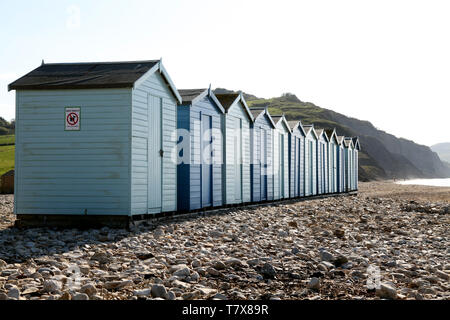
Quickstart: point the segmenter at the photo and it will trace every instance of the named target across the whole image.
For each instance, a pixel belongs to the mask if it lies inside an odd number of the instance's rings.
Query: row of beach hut
[[[164,212],[187,211],[231,205],[354,191],[358,188],[358,152],[360,148],[358,138],[338,136],[334,129],[321,129],[295,121],[287,121],[284,115],[271,115],[267,108],[249,108],[241,93],[216,94],[210,89],[178,90],[160,60],[130,62],[44,64],[8,86],[10,90],[16,90],[16,137],[15,212],[19,217],[28,218],[33,215],[136,216]]]

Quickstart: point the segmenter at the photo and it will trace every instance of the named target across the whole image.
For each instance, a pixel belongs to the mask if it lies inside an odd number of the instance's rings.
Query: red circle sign
[[[78,123],[79,119],[77,114],[73,112],[67,115],[67,123],[72,126],[76,125]]]

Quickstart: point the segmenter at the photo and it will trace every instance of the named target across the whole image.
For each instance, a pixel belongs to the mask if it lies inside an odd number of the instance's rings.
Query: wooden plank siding
[[[305,196],[317,195],[317,171],[316,167],[317,147],[317,140],[311,130],[307,136],[305,140]]]
[[[273,160],[272,143],[273,126],[266,113],[264,111],[251,125],[251,176],[252,202],[258,202],[262,200],[262,191],[265,187],[261,185],[265,181],[266,200],[273,200],[273,169],[272,164]],[[261,159],[261,148],[265,148],[260,145],[264,136],[264,131],[267,137],[265,149],[265,153],[268,162],[264,163],[264,159]]]
[[[226,204],[246,203],[251,201],[250,172],[250,129],[251,121],[245,111],[243,104],[239,101],[232,105],[228,110],[223,119],[224,123],[223,127],[224,133],[224,166],[222,182],[224,195],[223,198]],[[236,169],[234,164],[236,155],[233,152],[235,135],[238,135],[241,142],[241,148],[240,159],[236,159],[241,169],[241,186],[236,186],[235,175]],[[237,128],[236,126],[237,120],[241,120],[242,128]],[[240,189],[241,198],[236,198],[236,191]]]
[[[177,169],[175,160],[176,154],[176,140],[177,118],[176,99],[159,72],[155,72],[132,90],[132,114],[131,127],[132,143],[131,160],[133,168],[131,175],[131,214],[140,214],[177,211],[177,191],[176,187],[177,177]],[[161,165],[161,207],[155,209],[149,210],[148,197],[148,188],[155,181],[149,181],[148,177],[151,173],[145,162],[150,162],[155,155],[149,155],[145,157],[146,152],[145,139],[148,145],[154,143],[151,139],[152,135],[149,132],[149,100],[153,97],[159,98],[162,104],[161,107],[161,147],[164,152]]]
[[[178,129],[185,129],[189,133],[188,140],[183,146],[188,146],[188,149],[182,151],[190,153],[187,163],[178,164],[178,206],[180,210],[194,210],[202,208],[202,188],[207,187],[202,185],[202,177],[201,168],[203,161],[201,156],[202,152],[201,133],[201,116],[206,115],[211,116],[212,122],[213,135],[212,150],[213,154],[212,175],[213,179],[212,186],[212,207],[223,206],[222,191],[222,166],[223,150],[222,132],[223,114],[216,106],[214,102],[208,95],[199,100],[193,103],[183,104],[178,106]]]
[[[274,168],[274,186],[275,190],[274,195],[275,199],[284,199],[289,198],[289,142],[290,130],[285,121],[284,122],[282,117],[276,124],[276,133],[275,138],[274,151],[276,162]]]
[[[130,127],[131,89],[92,89],[88,90],[20,90],[16,91],[16,167],[15,214],[128,215],[130,206],[130,193],[128,192],[130,183],[130,156],[131,144]],[[65,131],[65,107],[81,107],[81,131]]]
[[[305,160],[305,154],[304,150],[305,138],[301,130],[298,125],[297,127],[293,128],[292,132],[290,135],[289,151],[290,157],[289,169],[290,175],[289,179],[290,183],[290,197],[304,197],[304,186],[305,170],[304,166]]]

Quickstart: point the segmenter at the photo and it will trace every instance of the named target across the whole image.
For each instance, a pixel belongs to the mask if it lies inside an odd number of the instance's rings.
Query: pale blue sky
[[[0,0],[0,115],[9,120],[14,117],[14,92],[7,93],[7,84],[38,66],[43,58],[47,62],[108,61],[123,60],[156,59],[161,58],[178,88],[191,88],[213,86],[245,91],[266,98],[278,96],[284,92],[293,92],[301,99],[364,120],[369,120],[377,127],[394,134],[427,145],[450,140],[447,125],[450,118],[450,44],[448,40],[450,4],[445,0],[409,1],[398,0],[363,1],[359,0],[267,1],[234,0],[220,1],[74,1],[10,1]],[[423,130],[429,124],[432,130]]]

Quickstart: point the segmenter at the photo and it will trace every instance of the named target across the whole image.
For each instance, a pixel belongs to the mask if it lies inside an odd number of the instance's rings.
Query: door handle
[[[164,155],[164,151],[162,149],[158,152],[160,153],[160,157],[163,157]]]

